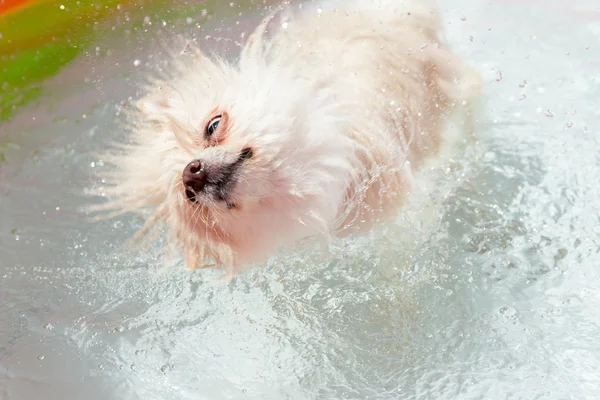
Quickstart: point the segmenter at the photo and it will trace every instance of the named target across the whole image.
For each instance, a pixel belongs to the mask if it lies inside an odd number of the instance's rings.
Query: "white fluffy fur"
[[[438,16],[432,6],[398,0],[362,0],[331,3],[319,11],[313,6],[272,34],[270,39],[263,38],[263,32],[276,26],[267,19],[248,39],[236,65],[193,51],[193,57],[180,57],[173,79],[154,83],[149,94],[138,102],[140,113],[133,122],[133,140],[114,160],[118,167],[111,203],[106,206],[120,212],[154,210],[143,232],[163,221],[169,227],[175,242],[183,248],[189,267],[203,266],[211,260],[224,267],[230,276],[253,262],[260,262],[282,246],[290,246],[302,238],[343,234],[368,227],[399,207],[411,185],[411,168],[418,168],[425,157],[438,152],[444,121],[456,107],[470,103],[479,90],[479,76],[447,48],[440,37]],[[220,201],[194,205],[185,198],[181,172],[190,161],[199,157],[208,164],[235,156],[246,145],[252,148],[255,156],[243,166],[232,193],[237,207],[230,210]],[[203,138],[206,119],[216,107],[230,115],[224,143],[209,147]]]

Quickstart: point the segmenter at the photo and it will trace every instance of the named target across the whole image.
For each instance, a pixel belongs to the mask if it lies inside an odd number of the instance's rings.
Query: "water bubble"
[[[528,81],[524,80],[519,84],[519,87],[524,88],[527,86],[527,82]]]
[[[546,110],[545,113],[546,116],[552,118],[550,117],[554,117],[555,114],[550,110]]]
[[[40,355],[36,357],[38,358],[37,359],[41,361],[42,360],[46,357],[44,355]]]
[[[509,306],[504,306],[499,309],[500,314],[510,317],[513,316],[517,314],[517,310],[513,307]]]
[[[119,229],[123,228],[124,225],[122,221],[116,221],[113,225],[113,226],[115,229]]]
[[[160,370],[162,373],[166,373],[172,369],[172,366],[168,364],[163,365],[160,369]]]
[[[495,80],[498,82],[502,81],[503,77],[502,72],[499,71],[496,73]]]
[[[135,67],[139,67],[141,65],[141,61],[139,59],[135,59],[133,63]]]
[[[54,328],[54,327],[51,323],[47,323],[43,325],[43,328],[49,330],[55,329]]]

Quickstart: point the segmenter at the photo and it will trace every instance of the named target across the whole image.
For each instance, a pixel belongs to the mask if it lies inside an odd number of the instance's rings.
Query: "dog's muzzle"
[[[194,160],[187,165],[184,170],[182,175],[183,183],[185,189],[185,193],[187,197],[190,202],[196,202],[196,197],[198,193],[202,192],[206,183],[206,173],[204,172],[202,163],[198,160]]]

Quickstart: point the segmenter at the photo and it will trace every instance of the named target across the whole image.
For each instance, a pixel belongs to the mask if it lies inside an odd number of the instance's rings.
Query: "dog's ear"
[[[154,90],[147,95],[139,99],[135,104],[136,108],[147,121],[154,124],[162,124],[168,122],[169,111],[171,108],[171,98],[173,91],[170,87],[163,83],[158,83],[154,88]]]
[[[210,59],[202,51],[196,44],[191,41],[186,41],[183,50],[181,51],[181,55],[189,55],[193,60],[195,64],[201,64],[206,62],[210,62]]]
[[[265,60],[267,49],[267,42],[264,37],[269,34],[274,35],[279,29],[272,23],[277,20],[290,19],[291,17],[291,13],[289,9],[282,5],[277,7],[266,15],[266,16],[262,21],[252,32],[248,37],[242,49],[240,57],[240,66],[243,70],[250,63],[263,63]]]
[[[242,49],[240,56],[240,66],[243,70],[249,62],[253,61],[255,62],[263,59],[264,55],[264,34],[267,27],[274,17],[274,14],[270,14],[260,23],[248,37],[248,38]]]

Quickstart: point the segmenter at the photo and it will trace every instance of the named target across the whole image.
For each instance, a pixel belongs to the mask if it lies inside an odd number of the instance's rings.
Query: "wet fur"
[[[291,246],[302,238],[346,234],[367,229],[401,206],[412,185],[412,171],[420,167],[424,159],[440,151],[445,120],[460,107],[467,111],[479,90],[479,75],[449,50],[440,37],[438,16],[433,8],[418,1],[384,0],[344,1],[341,6],[317,14],[314,9],[289,22],[287,29],[279,29],[269,38],[262,37],[265,30],[275,28],[270,16],[257,28],[244,45],[237,65],[206,55],[191,46],[175,61],[173,77],[151,82],[147,96],[139,100],[131,124],[131,142],[104,159],[116,165],[111,187],[102,188],[111,201],[95,208],[114,216],[129,212],[151,212],[138,237],[144,236],[163,223],[170,229],[172,242],[183,251],[190,269],[215,263],[224,267],[229,277],[253,262],[260,262],[282,246]],[[232,196],[238,206],[234,210],[217,203],[195,205],[186,200],[181,175],[183,168],[197,156],[215,163],[239,153],[246,146],[252,147],[254,154],[235,179]],[[201,137],[209,116],[218,106],[227,111],[229,117],[226,141],[210,147]]]

